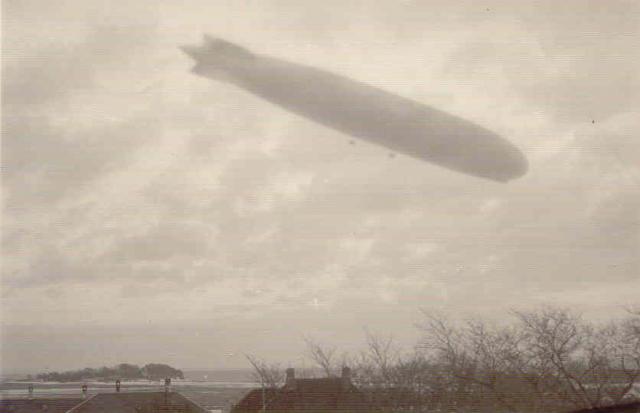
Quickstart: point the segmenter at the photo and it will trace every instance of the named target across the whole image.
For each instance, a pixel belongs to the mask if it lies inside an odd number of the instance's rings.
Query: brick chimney
[[[285,386],[292,389],[295,388],[296,383],[295,376],[295,372],[294,368],[287,368],[286,371],[286,379]]]
[[[342,383],[342,387],[345,391],[350,389],[352,385],[351,378],[352,377],[350,368],[346,366],[345,365],[342,369],[342,374],[341,379]]]

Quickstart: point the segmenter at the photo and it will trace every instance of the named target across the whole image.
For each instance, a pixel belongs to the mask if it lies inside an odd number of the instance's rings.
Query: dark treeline
[[[342,366],[352,367],[354,384],[367,394],[375,407],[384,412],[518,412],[529,413],[570,411],[580,409],[591,409],[638,400],[640,393],[640,311],[630,311],[625,319],[601,323],[590,322],[567,310],[554,308],[546,308],[535,311],[511,313],[511,322],[496,325],[477,319],[453,322],[443,317],[425,313],[424,321],[418,326],[423,336],[411,351],[403,351],[396,346],[392,337],[366,333],[366,346],[358,353],[344,353],[333,347],[307,339],[308,355],[326,376],[338,376]],[[255,373],[254,380],[269,386],[280,386],[284,377],[281,366],[250,357]],[[307,377],[316,375],[316,370],[306,372]]]
[[[175,378],[184,379],[183,372],[165,364],[147,364],[142,367],[132,364],[122,363],[112,367],[88,368],[73,371],[41,373],[36,376],[36,379],[46,381],[69,382],[87,380],[89,379],[106,381],[118,379],[125,380],[146,379],[151,380],[160,380],[164,378]]]

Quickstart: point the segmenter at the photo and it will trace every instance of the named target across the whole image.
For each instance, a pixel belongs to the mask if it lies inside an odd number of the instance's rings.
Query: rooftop
[[[99,393],[85,399],[81,398],[66,398],[6,399],[0,400],[0,413],[116,413],[208,413],[210,412],[179,393],[158,391],[148,392],[129,392]]]
[[[234,407],[233,412],[243,412],[260,411],[264,408],[271,411],[318,410],[326,411],[335,410],[348,410],[352,411],[366,409],[369,405],[366,396],[356,387],[351,383],[351,370],[344,367],[342,377],[316,378],[308,378],[296,379],[294,369],[288,369],[286,383],[280,388],[256,389],[251,391]]]
[[[5,413],[29,413],[36,412],[40,413],[44,412],[51,413],[65,413],[84,400],[80,398],[55,398],[27,399],[23,398],[21,399],[4,399],[0,400],[0,412]]]
[[[154,413],[158,412],[167,413],[209,413],[208,411],[188,399],[179,393],[173,392],[132,392],[130,393],[100,393],[90,398],[71,409],[68,413]]]

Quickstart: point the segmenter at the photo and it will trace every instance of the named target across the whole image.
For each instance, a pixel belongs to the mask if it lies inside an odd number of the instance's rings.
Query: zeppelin
[[[224,40],[205,36],[203,46],[181,46],[182,50],[195,60],[194,73],[204,77],[232,84],[300,116],[346,134],[448,169],[499,182],[505,182],[523,176],[528,170],[527,160],[518,148],[493,132],[459,117],[349,78],[323,70],[253,53],[242,47]]]

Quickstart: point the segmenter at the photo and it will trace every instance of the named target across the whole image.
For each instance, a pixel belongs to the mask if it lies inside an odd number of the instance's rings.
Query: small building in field
[[[232,413],[249,413],[262,411],[281,412],[359,412],[371,410],[366,396],[351,382],[351,370],[345,366],[342,372],[342,376],[333,378],[296,378],[294,369],[287,369],[285,384],[279,388],[257,389],[252,390],[232,408]]]

